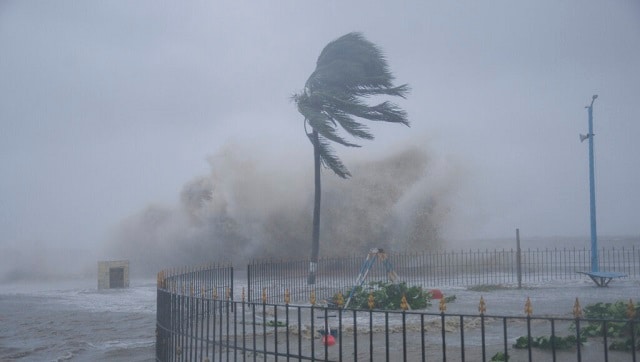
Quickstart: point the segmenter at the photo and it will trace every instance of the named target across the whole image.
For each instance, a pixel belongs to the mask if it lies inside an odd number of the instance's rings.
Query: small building
[[[123,260],[119,261],[98,261],[98,289],[127,288],[129,287],[129,260]]]

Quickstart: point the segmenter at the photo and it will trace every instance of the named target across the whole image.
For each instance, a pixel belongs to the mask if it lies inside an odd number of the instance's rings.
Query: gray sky
[[[185,182],[210,170],[205,158],[232,142],[251,146],[262,157],[280,157],[294,169],[312,168],[312,149],[303,133],[302,119],[288,97],[302,88],[322,48],[330,41],[350,31],[359,31],[382,48],[399,83],[409,83],[414,91],[400,104],[408,110],[412,127],[374,127],[376,140],[355,151],[336,148],[344,158],[381,154],[395,144],[424,141],[442,167],[452,163],[464,168],[465,187],[452,213],[473,231],[451,232],[451,237],[511,237],[517,227],[527,236],[589,235],[588,145],[579,142],[578,133],[587,133],[587,106],[593,94],[600,95],[594,106],[598,221],[599,234],[640,235],[637,212],[640,201],[640,151],[636,138],[640,133],[640,4],[636,1],[401,1],[227,1],[166,2],[162,1],[77,1],[2,1],[0,7],[0,245],[33,244],[92,248],[106,241],[117,223],[149,204],[175,203]]]

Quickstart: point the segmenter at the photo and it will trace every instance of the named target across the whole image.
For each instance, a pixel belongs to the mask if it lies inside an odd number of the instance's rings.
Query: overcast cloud
[[[196,177],[211,173],[207,157],[217,154],[229,144],[240,144],[261,162],[287,165],[292,170],[312,175],[312,149],[304,134],[301,117],[289,97],[303,87],[322,48],[330,41],[350,31],[359,31],[382,48],[399,83],[410,83],[413,93],[400,104],[408,110],[412,128],[384,125],[373,127],[377,139],[356,150],[336,149],[349,165],[357,160],[382,158],[388,150],[421,143],[441,171],[454,164],[461,182],[442,238],[486,238],[511,237],[516,227],[529,236],[585,236],[589,233],[588,144],[579,142],[578,133],[587,133],[587,110],[592,94],[600,95],[594,106],[598,227],[600,235],[640,235],[637,212],[640,201],[640,151],[637,140],[640,130],[640,4],[636,1],[364,1],[205,1],[183,2],[149,1],[77,1],[2,1],[0,9],[0,247],[8,251],[20,246],[97,250],[110,241],[121,222],[151,204],[176,205],[184,185]],[[312,182],[312,178],[291,177],[290,182]],[[325,171],[324,179],[336,177]]]

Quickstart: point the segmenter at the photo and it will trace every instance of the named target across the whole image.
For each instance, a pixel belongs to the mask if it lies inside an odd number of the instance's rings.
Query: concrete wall
[[[98,289],[108,289],[118,287],[122,287],[126,288],[129,287],[129,260],[122,260],[120,261],[98,261]],[[111,276],[112,270],[117,272],[118,271],[113,269],[121,268],[123,272],[123,279],[121,285],[118,285],[118,283],[112,283]]]

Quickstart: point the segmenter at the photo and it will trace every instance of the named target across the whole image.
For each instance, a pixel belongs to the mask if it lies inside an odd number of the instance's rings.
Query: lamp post
[[[588,111],[588,124],[589,130],[587,135],[580,135],[581,142],[588,138],[589,142],[589,171],[590,193],[590,221],[591,243],[591,272],[599,272],[598,249],[597,242],[596,219],[595,185],[594,164],[594,149],[593,116],[593,104],[599,95],[593,95],[590,105],[585,107]]]

